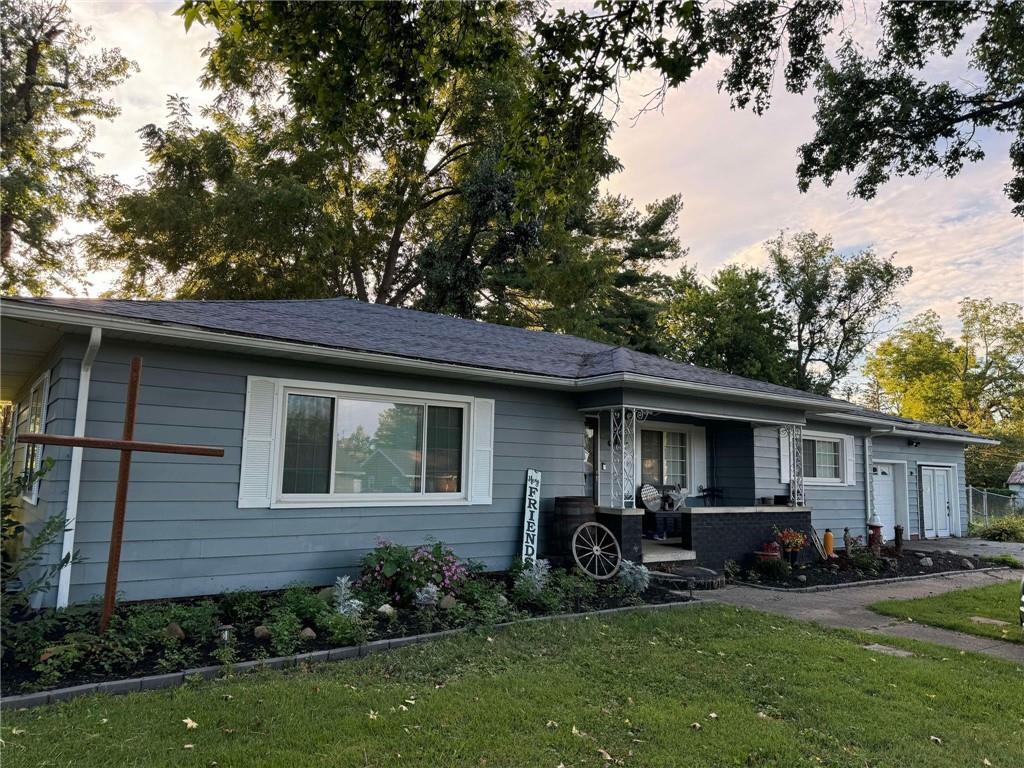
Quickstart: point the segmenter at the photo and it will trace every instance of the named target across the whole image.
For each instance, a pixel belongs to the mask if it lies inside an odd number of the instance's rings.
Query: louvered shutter
[[[779,429],[779,454],[780,462],[779,466],[780,474],[779,478],[781,483],[788,484],[792,481],[791,472],[791,433],[785,430]]]
[[[855,485],[856,481],[856,450],[855,437],[848,435],[843,435],[843,450],[845,462],[845,485]]]
[[[494,400],[479,398],[473,400],[472,424],[471,473],[469,492],[469,502],[475,504],[490,504],[492,499],[494,426]]]
[[[238,506],[242,508],[267,508],[271,505],[273,482],[273,450],[277,419],[278,385],[276,380],[249,376],[248,380],[244,424],[243,443],[240,474]]]

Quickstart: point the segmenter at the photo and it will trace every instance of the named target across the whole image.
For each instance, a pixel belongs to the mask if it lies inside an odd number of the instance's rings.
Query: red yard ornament
[[[142,357],[135,357],[131,360],[122,440],[28,433],[18,436],[17,441],[21,443],[89,448],[120,451],[120,456],[104,594],[100,630],[105,633],[114,610],[122,544],[132,453],[136,451],[173,454],[224,457],[224,449],[196,445],[143,442],[133,440],[141,377]]]

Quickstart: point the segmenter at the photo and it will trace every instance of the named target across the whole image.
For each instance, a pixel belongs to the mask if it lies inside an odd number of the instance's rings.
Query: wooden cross
[[[103,607],[100,626],[101,633],[106,631],[114,609],[120,561],[131,460],[133,451],[218,457],[224,457],[224,449],[195,445],[143,442],[134,440],[134,430],[141,378],[142,357],[134,357],[131,361],[122,440],[27,433],[16,438],[18,442],[30,444],[51,445],[112,450],[120,450],[120,456],[106,577]]]

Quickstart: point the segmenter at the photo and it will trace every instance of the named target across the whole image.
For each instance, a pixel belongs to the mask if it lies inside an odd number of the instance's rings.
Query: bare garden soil
[[[868,550],[860,549],[852,558],[841,552],[832,560],[796,565],[785,579],[773,579],[760,576],[751,570],[744,570],[739,580],[748,583],[756,583],[774,587],[797,588],[832,585],[969,570],[988,565],[977,558],[958,553],[944,552],[921,552],[908,545],[899,556],[892,548],[883,548],[880,558],[875,559]]]

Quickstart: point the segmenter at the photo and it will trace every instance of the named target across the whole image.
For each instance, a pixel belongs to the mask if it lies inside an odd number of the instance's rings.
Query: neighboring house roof
[[[1024,485],[1024,462],[1016,464],[1007,481],[1007,485]]]
[[[398,473],[406,477],[413,477],[418,476],[418,467],[421,460],[421,456],[419,451],[409,449],[377,448],[360,466],[365,467],[375,461],[378,455],[382,457],[395,468]]]
[[[136,321],[163,326],[186,327],[232,335],[422,361],[560,379],[569,382],[600,381],[600,377],[626,374],[669,384],[676,382],[748,394],[755,397],[795,399],[819,412],[831,410],[867,421],[892,423],[910,431],[976,439],[971,433],[862,409],[846,401],[661,358],[657,356],[568,335],[498,325],[341,298],[317,300],[220,301],[145,301],[101,299],[4,297],[5,303]]]

